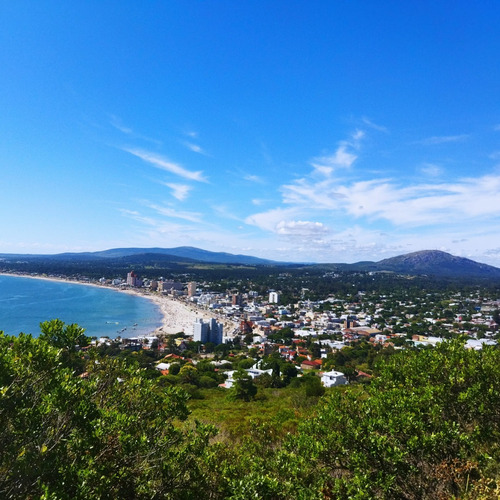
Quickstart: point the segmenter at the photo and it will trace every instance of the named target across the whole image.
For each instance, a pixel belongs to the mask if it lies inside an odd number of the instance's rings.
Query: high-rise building
[[[200,342],[204,343],[208,342],[209,330],[209,324],[203,322],[202,318],[196,320],[193,326],[193,340],[196,342]]]
[[[211,342],[217,345],[221,344],[223,339],[223,324],[218,322],[213,318],[206,323],[201,318],[196,320],[193,326],[193,339],[195,342],[198,341],[204,343]]]
[[[196,296],[196,290],[197,286],[196,282],[189,282],[187,286],[188,297],[193,297],[195,294]]]
[[[136,271],[132,271],[127,274],[127,285],[134,287],[141,287],[142,285],[142,279],[134,272]]]
[[[275,291],[271,291],[269,294],[269,303],[273,303],[278,304],[280,299],[280,297],[279,293]]]

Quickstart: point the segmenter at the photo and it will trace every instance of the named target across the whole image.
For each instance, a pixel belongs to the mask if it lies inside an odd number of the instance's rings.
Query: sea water
[[[87,336],[131,337],[150,333],[161,325],[162,315],[156,304],[146,298],[109,289],[81,284],[13,276],[0,275],[0,330],[7,334],[16,335],[22,332],[38,336],[40,332],[40,322],[57,318],[67,323],[76,323],[85,329]]]

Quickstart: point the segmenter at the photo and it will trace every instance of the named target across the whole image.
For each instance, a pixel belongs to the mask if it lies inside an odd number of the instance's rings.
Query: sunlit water
[[[40,322],[56,318],[60,319],[67,323],[77,323],[86,329],[86,334],[90,336],[129,337],[149,333],[161,325],[162,316],[157,306],[150,300],[141,297],[123,293],[109,289],[79,284],[11,276],[0,275],[0,330],[7,334],[16,335],[22,332],[38,336]]]

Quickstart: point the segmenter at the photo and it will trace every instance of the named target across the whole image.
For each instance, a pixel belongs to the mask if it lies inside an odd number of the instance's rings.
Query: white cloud
[[[313,158],[310,162],[316,172],[328,178],[337,168],[350,168],[357,158],[357,155],[349,149],[359,149],[361,140],[365,135],[364,131],[358,129],[352,133],[349,140],[340,141],[340,142],[336,150],[333,154]]]
[[[406,187],[401,187],[394,183],[376,180],[359,182],[355,183],[348,187],[343,186],[340,190],[350,195],[345,199],[345,210],[356,217],[366,216],[375,219],[385,219],[396,225],[405,225],[422,226],[455,222],[459,223],[479,217],[497,217],[500,212],[500,176],[491,176],[469,179],[461,179],[453,183],[431,184],[423,184]]]
[[[339,207],[339,201],[348,196],[346,192],[341,192],[339,188],[342,187],[338,183],[331,179],[324,180],[320,182],[313,182],[304,178],[283,186],[282,185],[283,201],[288,205],[322,209],[335,209]]]
[[[417,142],[418,144],[429,145],[435,145],[453,142],[459,142],[467,139],[470,136],[467,134],[459,134],[461,135],[447,136],[434,136],[423,139]]]
[[[362,120],[363,123],[369,127],[370,127],[375,130],[382,132],[388,133],[388,129],[384,126],[379,125],[375,123],[368,118],[367,117],[363,117]]]
[[[357,129],[352,135],[352,139],[355,141],[359,141],[360,140],[365,136],[365,132],[362,130]]]
[[[315,171],[326,176],[330,176],[337,167],[345,168],[350,168],[358,156],[348,151],[347,150],[348,144],[341,144],[333,154],[331,155],[313,158],[310,163],[314,167]]]
[[[277,226],[281,221],[289,219],[293,219],[297,212],[296,209],[286,209],[278,208],[271,210],[255,214],[249,216],[245,219],[245,223],[251,225],[256,226],[263,230],[271,232],[275,232]]]
[[[260,183],[263,184],[264,182],[264,181],[260,176],[248,174],[244,176],[244,180],[256,183]]]
[[[203,175],[203,171],[198,171],[194,172],[186,169],[180,165],[172,162],[165,158],[157,154],[139,149],[131,148],[124,148],[123,150],[139,158],[155,167],[169,172],[184,178],[200,182],[207,182],[207,179]]]
[[[241,217],[238,217],[234,212],[234,210],[232,210],[223,205],[215,205],[211,207],[218,215],[227,219],[236,220],[240,222],[242,221]]]
[[[324,224],[320,222],[303,221],[299,220],[295,221],[287,221],[281,220],[276,226],[275,230],[277,234],[281,235],[304,236],[313,237],[319,235],[323,235],[329,232],[328,228]]]
[[[122,214],[123,215],[140,223],[145,225],[154,226],[156,223],[155,219],[148,217],[142,216],[139,212],[127,209],[119,209],[119,210]]]
[[[172,183],[162,182],[162,184],[172,189],[172,194],[177,200],[182,201],[186,199],[188,195],[190,190],[192,189],[190,186],[183,184]]]
[[[121,132],[125,134],[129,135],[133,134],[133,130],[131,128],[124,126],[119,118],[114,115],[110,115],[110,122],[112,126]]]
[[[443,168],[438,165],[430,163],[425,163],[420,166],[419,171],[424,175],[431,177],[437,177],[442,175],[443,173]]]
[[[153,204],[148,207],[154,210],[159,214],[165,216],[173,218],[177,218],[185,220],[192,222],[201,222],[202,214],[196,212],[182,211],[178,211],[172,208]]]
[[[317,181],[314,170],[309,177],[302,178],[281,187],[282,199],[289,209],[303,217],[310,217],[320,213],[326,217],[339,217],[343,214],[356,218],[365,218],[372,222],[376,220],[384,220],[399,226],[410,225],[414,227],[440,224],[463,223],[482,217],[497,218],[500,214],[500,175],[489,175],[473,178],[463,178],[449,183],[423,183],[406,186],[391,179],[371,179],[348,183],[337,180],[331,177]],[[429,164],[425,166],[427,174],[438,175],[442,173],[437,166]],[[258,214],[258,221],[262,227],[266,226],[266,215]],[[278,208],[265,214],[279,214]]]
[[[198,145],[190,142],[184,142],[183,144],[190,150],[196,153],[204,155],[207,155],[207,153],[203,150],[201,146]]]
[[[110,124],[116,129],[122,133],[134,138],[146,141],[158,145],[162,143],[156,139],[151,138],[137,133],[130,127],[124,125],[119,117],[114,115],[110,115]]]

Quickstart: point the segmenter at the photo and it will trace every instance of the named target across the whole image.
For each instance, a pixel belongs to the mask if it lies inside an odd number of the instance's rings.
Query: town
[[[176,335],[164,335],[161,331],[142,337],[95,338],[92,345],[150,352],[144,365],[158,370],[164,375],[176,375],[185,364],[196,366],[200,360],[212,360],[216,383],[222,388],[233,388],[235,366],[243,366],[247,376],[263,384],[278,386],[289,381],[290,377],[282,375],[279,381],[271,375],[278,359],[281,372],[300,376],[304,373],[316,373],[325,388],[372,377],[375,359],[405,349],[433,346],[445,340],[462,336],[466,337],[465,348],[480,350],[484,345],[497,345],[500,301],[497,296],[489,296],[479,287],[468,290],[441,290],[418,294],[406,288],[387,289],[383,294],[362,290],[333,294],[314,300],[306,298],[310,290],[301,288],[296,291],[297,301],[284,303],[280,288],[255,291],[247,285],[244,291],[235,288],[214,291],[218,283],[153,279],[143,279],[131,270],[125,279],[99,279],[100,284],[133,290],[146,295],[162,296],[165,300],[176,301],[200,312],[206,319],[198,318],[187,328]],[[288,276],[278,275],[276,285]],[[322,279],[333,279],[327,273]]]

